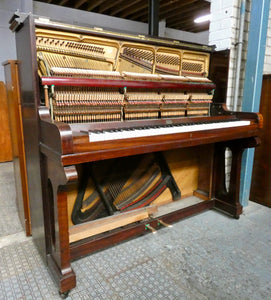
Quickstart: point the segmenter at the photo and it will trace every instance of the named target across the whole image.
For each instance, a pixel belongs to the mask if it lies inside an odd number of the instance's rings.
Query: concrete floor
[[[271,235],[270,231],[271,221],[271,209],[251,202],[239,220],[232,219],[215,211],[208,211],[193,217],[175,223],[173,228],[165,228],[158,231],[156,235],[149,234],[132,240],[81,259],[72,263],[74,270],[77,275],[77,287],[73,289],[67,299],[137,299],[250,299],[271,299]],[[25,237],[16,214],[15,195],[12,163],[2,163],[0,169],[0,299],[59,299],[57,289],[40,257],[31,239]]]

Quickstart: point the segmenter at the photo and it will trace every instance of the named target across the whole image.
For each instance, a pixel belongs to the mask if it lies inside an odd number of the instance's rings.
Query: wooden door
[[[18,61],[14,60],[10,60],[3,63],[5,71],[5,76],[7,96],[9,113],[10,123],[11,138],[13,153],[13,160],[15,180],[16,190],[16,199],[19,217],[23,227],[24,227],[27,236],[31,235],[31,231],[30,212],[29,206],[28,183],[26,169],[25,151],[24,140],[22,118],[22,113],[20,97],[20,93],[18,71]]]
[[[9,123],[8,109],[7,102],[7,98],[5,86],[4,82],[0,82],[0,163],[3,162],[12,161],[12,154],[11,141]]]
[[[263,128],[261,138],[261,144],[255,151],[254,165],[253,170],[251,187],[250,200],[271,207],[271,116],[271,75],[264,75],[263,79],[261,99],[260,108],[260,112],[263,116]]]

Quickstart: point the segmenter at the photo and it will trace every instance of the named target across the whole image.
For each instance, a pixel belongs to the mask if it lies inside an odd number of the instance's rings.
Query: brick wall
[[[209,44],[214,44],[217,46],[217,50],[230,49],[230,59],[228,83],[227,98],[227,104],[229,109],[233,109],[233,102],[235,86],[236,61],[237,51],[237,44],[239,31],[240,15],[240,10],[241,0],[213,0],[211,3],[211,10],[212,18],[210,25]],[[248,34],[249,25],[251,0],[247,0],[245,20],[242,58],[240,80],[238,104],[237,107],[239,111],[241,109],[245,70],[245,63],[247,50]]]

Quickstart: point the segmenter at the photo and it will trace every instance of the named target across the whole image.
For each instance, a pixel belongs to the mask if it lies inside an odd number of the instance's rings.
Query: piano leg
[[[47,159],[47,164],[48,168],[45,171],[48,183],[48,187],[44,204],[44,214],[46,233],[46,242],[47,264],[59,288],[59,292],[63,295],[76,286],[76,276],[71,267],[71,263],[69,240],[68,215],[67,206],[67,185],[77,179],[77,172],[74,166],[64,167],[59,163],[53,160]]]
[[[214,157],[213,177],[212,192],[212,197],[215,201],[214,207],[227,213],[238,219],[242,212],[242,206],[240,203],[239,195],[240,189],[241,161],[243,152],[246,148],[250,148],[259,145],[259,139],[252,137],[253,138],[223,142],[215,144]],[[232,160],[230,178],[228,191],[226,188],[225,181],[225,153],[226,147],[230,149],[232,153]]]

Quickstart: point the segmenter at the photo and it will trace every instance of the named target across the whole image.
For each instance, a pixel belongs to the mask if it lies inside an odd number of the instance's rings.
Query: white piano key
[[[246,126],[250,125],[250,121],[242,120],[244,121],[229,121],[216,123],[198,124],[187,125],[164,127],[154,128],[129,130],[125,129],[117,131],[104,131],[99,133],[93,132],[89,132],[89,142],[97,142],[114,140],[118,140],[130,138],[150,137],[155,136],[172,134],[192,132],[198,131],[219,129]]]

